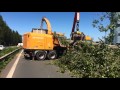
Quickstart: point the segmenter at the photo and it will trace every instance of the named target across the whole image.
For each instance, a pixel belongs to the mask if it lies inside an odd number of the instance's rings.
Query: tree
[[[22,36],[16,31],[10,29],[10,28],[3,19],[1,15],[0,16],[0,44],[7,46],[13,45],[17,45],[17,44],[22,42]]]
[[[1,15],[0,16],[0,44],[4,44],[4,30],[3,30],[5,26],[4,25],[3,19]]]
[[[117,13],[115,12],[106,12],[102,13],[102,15],[98,18],[100,19],[97,19],[93,20],[93,24],[92,22],[93,27],[98,28],[99,31],[101,32],[105,32],[105,36],[104,37],[105,41],[106,41],[110,44],[114,43],[113,42],[114,36],[114,31],[117,26],[117,22],[119,18],[120,20],[120,16],[115,14]],[[109,31],[111,32],[109,34],[106,38],[106,32]],[[106,21],[110,22],[106,25],[102,24]]]

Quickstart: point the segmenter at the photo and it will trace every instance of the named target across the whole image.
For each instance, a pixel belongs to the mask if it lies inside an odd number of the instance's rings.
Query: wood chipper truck
[[[29,57],[33,59],[35,58],[39,60],[45,60],[47,58],[52,60],[53,59],[57,58],[59,55],[63,54],[66,49],[67,49],[66,46],[63,46],[60,41],[59,38],[55,37],[53,31],[52,33],[51,25],[48,19],[44,17],[43,16],[41,23],[41,27],[39,29],[33,28],[31,32],[27,33],[26,32],[23,36],[23,42],[24,56],[25,58]],[[47,29],[43,29],[43,22],[45,22],[47,26]],[[59,32],[58,35],[59,36],[60,36]]]

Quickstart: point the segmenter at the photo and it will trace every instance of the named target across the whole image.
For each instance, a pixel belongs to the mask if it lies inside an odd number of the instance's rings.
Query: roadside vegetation
[[[120,49],[116,49],[110,48],[106,45],[103,43],[102,43],[97,46],[95,46],[91,44],[79,42],[79,45],[82,45],[82,48],[81,48],[78,46],[72,48],[68,50],[66,54],[54,62],[54,64],[58,65],[61,69],[62,71],[60,72],[64,72],[65,70],[69,70],[72,74],[73,76],[83,78],[113,78],[120,77]]]
[[[7,24],[3,19],[1,15],[0,16],[0,45],[8,46],[12,46],[17,45],[17,44],[22,42],[22,37],[17,31],[10,29],[10,28]]]
[[[7,54],[17,49],[19,47],[13,46],[6,48],[1,51],[0,52],[0,57],[5,55],[6,54]]]
[[[18,49],[18,51],[9,56],[7,56],[4,60],[0,61],[0,74],[1,72],[6,66],[14,57],[19,51]],[[4,55],[13,51],[19,47],[11,47],[4,50],[5,51],[0,52],[0,57]]]
[[[11,29],[3,19],[3,18],[0,14],[0,45],[2,45],[6,47],[2,50],[0,50],[0,57],[1,57],[17,49],[19,47],[16,47],[18,43],[21,43],[22,41],[22,36],[16,31]],[[0,73],[1,71],[11,60],[17,52],[15,52],[15,53],[5,58],[4,60],[0,61]]]

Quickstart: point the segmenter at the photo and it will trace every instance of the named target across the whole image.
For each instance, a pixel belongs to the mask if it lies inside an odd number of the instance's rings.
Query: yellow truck
[[[59,55],[63,54],[63,53],[67,48],[65,46],[61,45],[61,44],[58,38],[54,36],[54,33],[52,32],[51,25],[48,19],[46,18],[42,18],[41,27],[42,28],[38,29],[33,28],[31,32],[25,33],[23,36],[23,42],[24,56],[25,58],[30,57],[34,59],[35,58],[39,60],[45,60],[46,58],[50,59],[54,59],[58,57]],[[47,26],[47,29],[42,29],[43,22],[45,22]],[[58,36],[62,34],[58,33]]]

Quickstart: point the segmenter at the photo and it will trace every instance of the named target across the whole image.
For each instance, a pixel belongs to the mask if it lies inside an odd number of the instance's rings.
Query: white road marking
[[[12,78],[13,75],[16,68],[18,62],[23,51],[24,50],[22,50],[14,63],[7,76],[5,77],[8,78]]]

